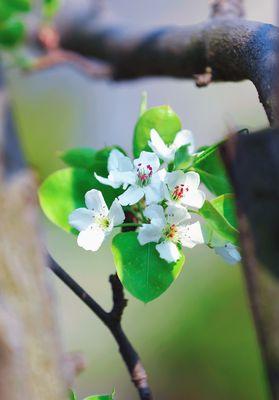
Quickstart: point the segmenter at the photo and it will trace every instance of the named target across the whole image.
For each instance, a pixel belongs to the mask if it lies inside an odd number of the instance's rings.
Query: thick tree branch
[[[229,10],[235,9],[237,15],[242,15],[241,1],[219,1],[213,3],[213,16],[219,16],[206,22],[191,26],[183,27],[165,27],[141,31],[136,31],[120,24],[114,24],[87,17],[74,18],[68,8],[68,21],[58,20],[57,27],[62,48],[73,51],[87,57],[94,57],[110,63],[114,74],[114,79],[130,79],[148,76],[169,76],[180,78],[192,79],[194,75],[203,74],[209,67],[212,72],[212,81],[232,81],[251,80],[256,87],[261,101],[271,123],[275,121],[275,109],[273,77],[276,66],[275,50],[278,42],[279,34],[279,29],[271,25],[237,18],[230,18],[227,14],[236,14]]]
[[[244,4],[243,0],[210,0],[211,8],[211,16],[212,18],[219,17],[229,17],[233,18],[238,17],[243,17],[245,13],[244,10]]]
[[[109,329],[116,341],[119,347],[119,351],[126,365],[134,384],[138,391],[141,400],[152,400],[152,395],[148,384],[146,372],[137,353],[126,336],[121,326],[121,322],[123,311],[127,304],[127,300],[125,299],[122,285],[117,276],[118,275],[111,275],[110,280],[113,296],[113,307],[111,312],[107,312],[64,270],[60,267],[52,257],[49,257],[49,267],[59,279],[79,297],[90,309]]]

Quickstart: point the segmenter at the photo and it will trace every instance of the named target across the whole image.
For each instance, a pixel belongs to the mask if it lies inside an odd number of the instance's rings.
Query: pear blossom
[[[109,171],[109,175],[107,179],[99,176],[95,174],[96,178],[102,183],[115,187],[120,187],[122,184],[124,189],[128,188],[123,194],[119,196],[119,200],[122,206],[135,204],[145,196],[146,202],[148,204],[155,202],[159,202],[163,200],[163,189],[162,178],[164,170],[159,171],[160,163],[158,156],[151,152],[142,151],[139,158],[134,160],[133,165],[130,159],[119,152],[121,154],[115,153],[109,157],[110,164],[108,167]],[[112,158],[114,162],[110,162]]]
[[[79,208],[72,212],[69,217],[69,224],[80,231],[77,240],[78,245],[86,250],[97,251],[100,247],[104,240],[111,232],[114,227],[123,223],[125,218],[123,210],[118,200],[116,198],[109,209],[108,208],[101,192],[95,189],[92,189],[85,194],[85,200],[86,208]]]
[[[111,186],[116,189],[123,185],[126,189],[129,182],[133,182],[134,176],[132,172],[133,168],[133,164],[129,157],[126,156],[121,152],[117,149],[113,149],[110,153],[108,159],[108,163],[107,167],[109,173],[108,178],[101,177],[95,173],[95,177],[103,184]]]
[[[187,130],[182,130],[177,133],[175,139],[171,145],[166,145],[162,138],[160,136],[158,132],[153,128],[150,133],[151,140],[148,142],[149,146],[158,156],[162,160],[168,163],[174,161],[176,151],[181,147],[188,144],[188,148],[189,154],[194,154],[194,141],[193,136],[191,131]]]
[[[170,205],[164,210],[162,206],[156,204],[152,204],[146,208],[144,212],[145,217],[150,220],[150,224],[143,224],[143,226],[139,228],[138,240],[141,245],[151,242],[159,243],[155,246],[161,258],[170,263],[172,262],[176,262],[181,256],[178,246],[179,245],[192,248],[197,244],[204,243],[201,227],[199,221],[189,225],[188,221],[191,217],[186,208],[179,205]]]
[[[173,172],[167,173],[164,180],[165,196],[169,204],[170,203],[174,203],[179,204],[184,206],[193,207],[199,209],[203,206],[205,199],[205,193],[198,189],[200,182],[200,177],[198,173],[192,171],[185,173],[180,170],[178,170]]]
[[[215,253],[220,256],[228,263],[232,265],[237,263],[241,261],[241,256],[236,246],[231,243],[227,243],[223,246],[214,247]]]

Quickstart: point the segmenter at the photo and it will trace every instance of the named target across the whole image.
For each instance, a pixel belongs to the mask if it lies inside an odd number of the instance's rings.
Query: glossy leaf
[[[143,150],[147,151],[151,151],[148,145],[148,141],[150,140],[150,133],[151,129],[156,129],[166,144],[169,144],[173,142],[177,132],[181,130],[181,122],[177,114],[168,106],[160,106],[158,107],[150,108],[140,117],[135,127],[133,144],[134,156],[138,157]]]
[[[213,233],[215,233],[226,241],[232,243],[236,245],[238,244],[238,233],[236,220],[235,213],[235,203],[234,196],[229,194],[220,196],[210,202],[206,200],[203,207],[199,210],[199,214],[204,218],[208,228],[212,229]]]
[[[123,285],[132,295],[145,303],[152,301],[166,291],[180,273],[185,260],[183,253],[181,253],[181,257],[179,261],[175,263],[168,263],[159,257],[159,255],[155,248],[155,243],[151,243],[141,246],[138,241],[136,232],[127,232],[125,233],[120,233],[114,237],[112,244],[112,251],[118,275]]]
[[[122,191],[113,189],[98,182],[90,172],[84,169],[79,169],[70,168],[57,171],[48,177],[43,183],[39,189],[39,198],[41,206],[45,214],[49,219],[52,222],[68,232],[77,233],[77,231],[69,225],[68,218],[71,212],[77,208],[81,207],[85,207],[84,198],[86,192],[94,188],[101,191],[108,206],[110,206],[115,198],[122,192]]]
[[[91,148],[74,148],[63,152],[60,156],[60,157],[68,166],[76,168],[84,168],[92,172],[93,172],[94,160],[95,156],[97,152],[95,149]]]
[[[200,154],[196,158],[193,164],[193,169],[199,173],[201,180],[210,191],[216,195],[220,195],[228,193],[233,193],[233,190],[223,163],[219,154],[218,148],[219,144],[209,147]]]
[[[174,168],[175,170],[182,169],[186,169],[191,165],[193,158],[189,153],[189,145],[183,145],[176,151],[175,155],[174,164]]]
[[[20,20],[13,18],[12,18],[5,21],[0,24],[0,45],[4,46],[5,47],[12,47],[18,44],[23,38],[25,33],[25,29],[24,25]]]

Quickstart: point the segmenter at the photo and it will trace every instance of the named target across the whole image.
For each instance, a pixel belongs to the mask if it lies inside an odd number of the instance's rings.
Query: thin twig
[[[126,365],[141,400],[152,400],[152,394],[148,382],[146,372],[136,351],[125,334],[121,326],[121,321],[124,309],[127,305],[127,301],[124,296],[123,286],[117,276],[118,275],[111,275],[110,280],[113,296],[113,306],[111,311],[107,312],[81,287],[66,271],[61,268],[53,258],[49,255],[49,267],[59,279],[79,297],[89,308],[109,329],[116,341],[119,347],[119,351]]]

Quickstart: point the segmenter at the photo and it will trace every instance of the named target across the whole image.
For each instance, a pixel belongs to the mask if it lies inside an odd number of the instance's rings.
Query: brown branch
[[[126,365],[141,400],[152,400],[152,394],[148,384],[147,375],[140,359],[136,351],[128,339],[123,330],[121,325],[121,321],[124,309],[127,305],[127,301],[124,297],[123,287],[117,276],[118,275],[111,275],[110,280],[112,288],[113,298],[113,307],[111,312],[107,312],[64,270],[49,256],[49,267],[59,279],[83,301],[90,309],[109,329],[116,341],[119,347],[119,351]]]
[[[77,21],[73,19],[62,28],[58,25],[61,46],[65,49],[73,51],[88,57],[94,57],[110,63],[114,72],[114,79],[130,79],[147,76],[172,76],[178,78],[192,79],[194,75],[201,74],[210,66],[212,73],[212,81],[239,81],[247,79],[251,80],[257,88],[259,96],[271,123],[275,121],[273,85],[273,78],[276,65],[275,49],[278,41],[279,31],[277,27],[267,24],[235,18],[215,18],[206,22],[186,27],[165,27],[142,31],[136,31],[120,25],[106,24],[92,20]]]
[[[211,18],[222,17],[230,18],[243,17],[245,14],[244,8],[244,4],[243,0],[210,0],[211,10]]]

